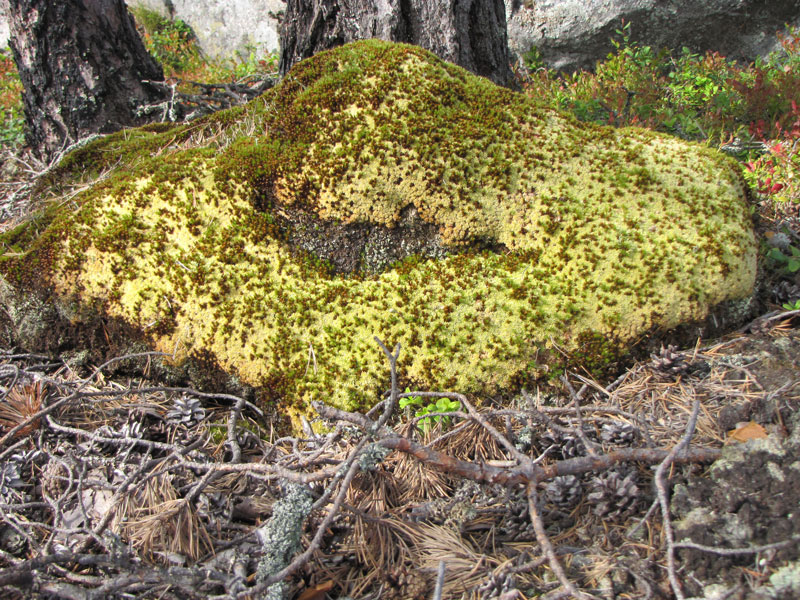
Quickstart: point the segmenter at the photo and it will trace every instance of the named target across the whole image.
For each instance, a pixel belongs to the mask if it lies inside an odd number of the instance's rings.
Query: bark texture
[[[27,126],[27,142],[40,157],[49,158],[72,142],[93,133],[106,133],[147,122],[145,118],[136,116],[136,108],[142,104],[157,101],[161,94],[157,89],[141,82],[146,79],[163,80],[163,70],[146,51],[123,0],[1,0],[9,20],[11,36],[10,43],[24,89],[23,96]]]
[[[356,40],[375,38],[418,45],[432,52],[441,58],[459,65],[474,73],[488,78],[501,85],[513,86],[514,80],[510,66],[504,1],[499,0],[289,0],[281,30],[281,49],[280,71],[283,75],[297,62],[318,52]]]

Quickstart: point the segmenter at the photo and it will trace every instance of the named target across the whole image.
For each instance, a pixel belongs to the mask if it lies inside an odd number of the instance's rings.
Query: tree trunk
[[[10,24],[10,44],[23,86],[23,97],[27,127],[26,138],[33,151],[43,158],[49,158],[73,142],[92,133],[106,133],[145,123],[147,119],[136,115],[137,106],[158,101],[161,92],[141,81],[146,79],[163,80],[163,70],[146,51],[123,0],[1,0]]]
[[[356,40],[373,38],[415,44],[431,51],[443,59],[459,65],[500,85],[514,86],[508,47],[504,0],[289,0],[281,29],[281,49],[280,71],[283,75],[297,62],[318,52]]]

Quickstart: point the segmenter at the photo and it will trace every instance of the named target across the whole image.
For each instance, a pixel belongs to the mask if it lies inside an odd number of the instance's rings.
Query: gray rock
[[[800,453],[800,419],[795,418],[788,424],[793,434],[785,439],[773,434],[765,438],[725,446],[720,457],[709,469],[707,478],[692,479],[685,485],[676,485],[671,496],[676,541],[686,541],[723,548],[746,548],[784,541],[796,536],[800,530],[797,507],[800,502],[800,472],[796,467]],[[718,597],[716,586],[723,590],[732,588],[736,583],[737,560],[753,560],[749,555],[745,558],[725,556],[685,549],[678,551],[678,557],[686,569],[687,593],[710,600]],[[797,561],[799,554],[795,544],[775,550],[771,557],[773,568],[783,567],[770,580],[770,585],[758,590],[770,598],[796,598],[783,592],[797,586]]]
[[[238,55],[246,59],[252,50],[260,54],[278,49],[278,20],[274,17],[284,10],[285,2],[281,0],[128,0],[128,6],[142,6],[158,12],[163,15],[183,20],[192,28],[202,49],[208,56],[225,58]]]
[[[800,0],[711,0],[704,2],[691,0],[505,0],[511,54],[523,55],[534,47],[538,48],[545,63],[551,67],[569,70],[592,67],[613,49],[610,40],[624,20],[632,23],[632,39],[647,45],[677,49],[685,46],[696,52],[715,50],[731,58],[750,61],[779,47],[776,33],[788,23],[800,27]],[[144,6],[164,15],[182,19],[192,27],[204,52],[211,57],[248,56],[253,49],[259,52],[279,50],[279,26],[276,16],[285,11],[285,0],[127,0],[130,6]],[[0,46],[6,45],[8,34],[5,19],[0,14]]]
[[[624,20],[631,23],[631,38],[646,45],[679,49],[685,46],[694,52],[717,51],[730,58],[751,61],[757,56],[763,56],[779,46],[775,32],[783,29],[786,23],[800,25],[800,2],[796,0],[711,0],[704,2],[687,0],[505,0],[511,52],[522,55],[535,46],[548,66],[568,70],[590,68],[614,48],[609,41]]]

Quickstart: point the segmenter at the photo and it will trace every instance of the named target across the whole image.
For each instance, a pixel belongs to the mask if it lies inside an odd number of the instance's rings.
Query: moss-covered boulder
[[[416,47],[367,40],[325,52],[297,65],[280,85],[248,105],[178,127],[157,126],[108,135],[67,157],[55,173],[63,182],[112,169],[106,178],[2,238],[0,265],[7,313],[21,323],[29,295],[56,303],[60,317],[90,328],[99,318],[139,332],[154,347],[184,359],[199,356],[297,410],[313,398],[348,407],[371,403],[387,383],[386,364],[372,336],[404,344],[399,368],[412,386],[482,393],[513,387],[569,356],[603,365],[649,332],[704,318],[716,303],[750,294],[756,272],[756,248],[743,186],[736,164],[710,149],[644,130],[606,128],[585,124],[455,67]]]

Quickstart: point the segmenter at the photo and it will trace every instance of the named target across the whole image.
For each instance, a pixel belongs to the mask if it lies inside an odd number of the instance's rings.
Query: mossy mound
[[[46,293],[98,317],[120,319],[147,335],[155,347],[182,358],[202,356],[296,410],[313,398],[349,408],[370,404],[387,383],[386,364],[372,336],[404,346],[399,369],[414,387],[485,393],[517,385],[568,355],[600,365],[616,358],[645,333],[705,317],[712,305],[751,293],[756,269],[756,250],[743,183],[734,162],[706,148],[638,129],[617,130],[584,124],[449,64],[416,47],[368,40],[325,52],[297,65],[281,84],[251,104],[175,128],[153,127],[114,134],[68,156],[55,174],[63,180],[113,167],[112,175],[33,224],[3,236],[0,271],[14,289]]]

